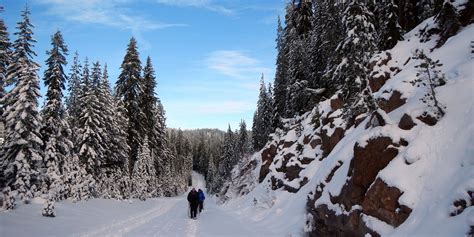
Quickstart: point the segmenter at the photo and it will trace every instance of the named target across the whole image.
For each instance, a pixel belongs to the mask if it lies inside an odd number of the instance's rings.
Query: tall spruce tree
[[[273,127],[271,121],[273,114],[273,103],[271,85],[268,86],[268,90],[265,84],[263,74],[262,75],[260,89],[259,98],[257,102],[257,108],[255,112],[253,120],[252,133],[252,145],[254,150],[259,150],[264,147],[268,139],[268,135],[273,131]]]
[[[221,177],[225,179],[230,178],[231,172],[235,162],[234,161],[234,155],[236,151],[235,152],[234,134],[231,129],[230,124],[226,133],[224,139],[222,155],[221,159],[220,168]]]
[[[288,66],[287,53],[288,50],[287,43],[285,36],[285,32],[282,26],[281,21],[279,16],[278,19],[276,45],[277,52],[276,69],[274,87],[274,102],[275,100],[273,115],[273,122],[272,126],[276,128],[282,126],[281,119],[286,115],[285,110],[286,103],[287,83],[287,70]]]
[[[81,107],[79,107],[80,102],[79,100],[80,94],[82,90],[81,88],[82,66],[79,60],[78,52],[76,51],[72,62],[68,79],[68,87],[69,95],[66,101],[67,110],[69,117],[69,122],[73,130],[75,128],[78,116],[79,116]]]
[[[137,50],[137,41],[132,37],[129,42],[125,56],[121,66],[121,72],[116,83],[116,96],[122,100],[127,111],[128,124],[127,131],[127,139],[130,149],[129,155],[130,163],[129,169],[132,170],[134,164],[137,159],[139,148],[142,143],[142,135],[145,133],[144,128],[145,117],[143,111],[140,107],[140,95],[142,94],[143,86],[143,81],[141,77],[141,63],[139,58],[139,54]]]
[[[17,38],[13,44],[14,52],[12,56],[13,60],[8,67],[8,81],[16,83],[14,88],[7,94],[4,113],[5,117],[5,123],[6,137],[2,152],[3,168],[7,186],[17,193],[21,200],[28,201],[32,196],[32,184],[36,183],[38,179],[38,171],[42,166],[43,155],[41,149],[43,142],[40,132],[41,120],[38,110],[39,84],[39,78],[37,74],[39,66],[32,58],[37,55],[32,49],[34,43],[32,25],[29,18],[30,12],[26,6],[22,13],[22,20],[17,25]]]
[[[440,37],[437,43],[436,47],[442,46],[448,39],[450,37],[454,35],[458,32],[461,27],[460,18],[458,10],[453,6],[452,0],[448,0],[444,2],[443,6],[440,11],[435,18],[437,24],[438,22],[438,27],[440,31]]]
[[[294,115],[301,114],[307,111],[310,107],[309,100],[311,95],[307,89],[310,85],[311,80],[310,76],[312,73],[307,64],[310,60],[310,55],[306,49],[310,44],[310,36],[313,20],[312,5],[311,1],[301,0],[303,1],[293,1],[287,8],[287,15],[285,33],[285,37],[288,42],[288,69],[287,82],[286,105],[285,109],[287,117],[293,117]]]
[[[343,55],[341,62],[337,67],[333,75],[333,81],[337,86],[341,93],[342,97],[346,104],[345,115],[351,118],[367,111],[375,109],[375,103],[372,97],[372,94],[368,85],[368,62],[372,52],[376,51],[375,36],[375,30],[371,22],[372,13],[368,9],[362,1],[352,1],[347,7],[344,13],[343,20],[346,36],[343,41],[339,44],[337,50],[339,54]]]
[[[398,11],[398,7],[393,0],[384,0],[383,4],[378,4],[377,7],[380,12],[378,21],[381,21],[380,28],[378,31],[378,47],[383,50],[391,49],[396,45],[398,41],[403,39],[403,30],[399,23]]]
[[[242,158],[249,153],[250,148],[249,143],[248,133],[246,124],[244,120],[241,120],[240,124],[239,125],[240,128],[238,134],[237,147],[238,157],[241,158]]]
[[[99,173],[99,168],[104,157],[105,147],[104,149],[105,140],[103,136],[102,118],[101,117],[102,112],[99,108],[99,99],[97,98],[96,89],[97,84],[93,83],[100,81],[100,66],[94,66],[93,73],[89,76],[89,71],[87,59],[86,59],[83,70],[82,89],[80,100],[80,106],[82,109],[78,118],[77,135],[78,157],[85,166],[87,173],[91,174],[95,177],[97,177]],[[92,195],[96,196],[95,190],[94,190]],[[92,75],[96,78],[94,80]]]
[[[145,118],[145,130],[149,139],[151,149],[157,151],[164,149],[165,141],[165,130],[163,120],[162,108],[161,103],[155,94],[156,81],[155,72],[150,57],[147,57],[146,65],[143,70],[143,91],[140,97],[141,101],[141,105],[140,107],[143,111]]]
[[[4,110],[4,98],[6,94],[5,86],[7,75],[7,68],[10,63],[11,59],[11,44],[9,38],[8,31],[3,18],[0,18],[0,123],[4,124],[3,112]],[[1,161],[0,164],[1,166]],[[1,184],[0,187],[1,189]]]
[[[65,84],[67,79],[64,71],[64,67],[67,63],[65,57],[68,51],[60,31],[57,31],[51,38],[52,49],[47,52],[48,58],[46,61],[47,68],[44,73],[44,82],[47,88],[45,105],[42,112],[43,118],[43,127],[41,130],[44,142],[44,161],[47,168],[46,179],[48,188],[50,191],[50,199],[57,200],[62,192],[64,194],[62,175],[62,169],[68,158],[69,150],[71,146],[68,135],[68,127],[65,123],[64,108],[62,101]]]

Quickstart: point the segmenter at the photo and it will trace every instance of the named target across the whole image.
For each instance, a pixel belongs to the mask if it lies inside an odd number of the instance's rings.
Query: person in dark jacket
[[[191,218],[195,219],[196,218],[199,201],[199,195],[197,191],[193,188],[189,193],[187,197],[187,199],[189,203],[190,208],[190,212]]]
[[[205,198],[204,192],[200,189],[198,191],[199,208],[199,213],[201,213],[203,209],[203,205]]]

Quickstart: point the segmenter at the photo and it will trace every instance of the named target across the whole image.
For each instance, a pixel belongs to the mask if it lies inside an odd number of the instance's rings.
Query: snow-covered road
[[[242,222],[241,218],[217,205],[214,199],[210,197],[206,200],[204,211],[198,216],[197,220],[190,219],[188,215],[188,206],[185,194],[179,197],[150,199],[144,202],[140,201],[129,202],[97,199],[74,204],[66,201],[57,204],[57,218],[43,218],[40,213],[41,204],[22,205],[16,210],[0,214],[0,236],[191,236],[267,236],[272,234],[250,221]],[[193,173],[193,186],[200,188],[206,187],[202,175]]]

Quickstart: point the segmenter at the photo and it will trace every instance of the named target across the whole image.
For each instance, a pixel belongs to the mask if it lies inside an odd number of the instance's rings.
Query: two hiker
[[[195,219],[197,215],[198,209],[199,207],[199,211],[200,213],[203,209],[203,203],[205,198],[204,193],[200,188],[198,192],[194,187],[189,193],[187,197],[190,207],[190,212],[191,218]]]

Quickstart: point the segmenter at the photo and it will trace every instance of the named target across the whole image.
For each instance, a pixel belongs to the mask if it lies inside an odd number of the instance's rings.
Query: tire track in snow
[[[155,207],[147,211],[142,214],[137,215],[130,218],[115,222],[101,227],[93,231],[86,233],[80,234],[80,236],[88,237],[97,236],[122,236],[127,233],[139,227],[148,223],[154,219],[167,213],[171,209],[178,203],[179,203],[180,199],[173,199],[166,202],[167,205],[163,205],[163,201],[159,201]]]

